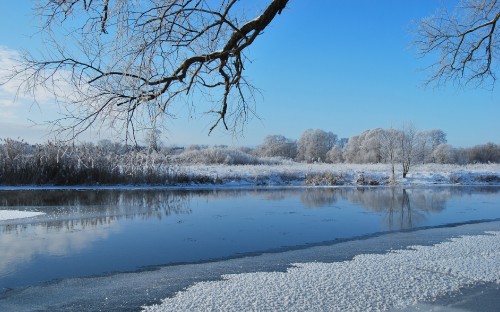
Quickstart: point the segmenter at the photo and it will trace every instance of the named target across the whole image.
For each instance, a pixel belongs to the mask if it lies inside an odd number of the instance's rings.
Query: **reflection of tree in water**
[[[188,191],[142,190],[86,190],[82,191],[68,190],[48,190],[43,191],[9,191],[1,192],[1,198],[0,207],[7,207],[15,209],[24,209],[40,211],[47,214],[34,219],[28,220],[18,220],[16,224],[6,224],[2,227],[2,231],[21,230],[26,227],[26,223],[34,222],[49,229],[65,229],[70,230],[74,228],[101,227],[123,218],[130,219],[140,218],[147,219],[156,217],[160,219],[165,216],[181,214],[190,214],[189,200],[193,195]]]
[[[192,198],[200,198],[209,201],[252,197],[278,201],[298,196],[305,207],[314,208],[334,205],[338,200],[348,200],[376,212],[385,213],[389,228],[412,228],[424,219],[426,213],[438,212],[444,209],[449,198],[481,194],[498,193],[499,188],[483,187],[464,187],[456,188],[434,187],[432,188],[412,188],[408,189],[396,188],[326,188],[286,189],[245,189],[227,190],[222,189],[200,190],[163,190],[159,189],[117,190],[46,190],[0,191],[0,209],[32,210],[45,212],[46,215],[31,219],[24,219],[11,222],[0,222],[0,231],[22,230],[24,225],[32,223],[43,224],[47,227],[72,229],[78,226],[82,228],[104,226],[122,218],[136,219],[162,218],[174,215],[191,213],[190,202]],[[19,225],[7,225],[15,223]]]
[[[343,189],[327,188],[308,188],[300,193],[300,199],[303,204],[308,208],[318,208],[326,206],[331,206],[335,203],[342,197],[342,193]]]
[[[393,200],[389,202],[389,206],[387,210],[385,219],[388,225],[389,229],[410,229],[412,228],[421,221],[425,219],[425,217],[420,210],[416,209],[412,206],[409,195],[406,189],[398,190],[396,194],[393,194],[397,191],[395,189],[391,189],[392,196]]]
[[[274,190],[276,191],[266,192],[262,194],[263,196],[266,200],[275,201],[279,201],[284,200],[292,195],[297,194],[297,192],[292,192],[284,190]]]
[[[425,220],[425,213],[439,212],[445,209],[447,201],[452,195],[449,189],[441,189],[437,190],[431,189],[403,189],[399,188],[381,189],[374,189],[364,188],[349,193],[348,199],[352,202],[361,204],[364,207],[374,211],[386,214],[386,221],[390,229],[405,229],[412,228]]]

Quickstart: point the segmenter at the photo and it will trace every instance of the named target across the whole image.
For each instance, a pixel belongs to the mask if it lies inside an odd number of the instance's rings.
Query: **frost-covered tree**
[[[341,146],[337,145],[335,146],[327,152],[326,157],[326,161],[330,163],[342,163],[344,162],[343,153]]]
[[[394,129],[390,128],[383,131],[382,133],[381,146],[382,154],[386,162],[391,163],[391,183],[395,183],[395,165],[399,158],[399,152],[400,154],[399,146],[399,142],[402,135],[401,131]]]
[[[118,142],[112,142],[112,141],[108,139],[105,139],[98,141],[97,145],[100,149],[109,154],[113,153],[114,154],[122,154],[126,152],[127,150],[127,146],[122,144]]]
[[[360,134],[356,136],[351,137],[348,142],[344,149],[344,158],[346,162],[353,163],[378,163],[383,161],[383,157],[381,142],[383,134],[383,130],[379,128],[367,130]]]
[[[400,159],[402,166],[402,173],[404,179],[407,175],[415,159],[416,151],[416,144],[417,132],[415,128],[412,124],[402,126],[400,138]]]
[[[447,144],[440,144],[433,150],[432,155],[434,162],[441,164],[450,164],[455,162],[453,155],[453,149],[451,145]]]
[[[430,141],[432,149],[433,150],[439,145],[447,143],[446,133],[443,130],[439,129],[428,130]]]
[[[439,129],[434,129],[430,130],[420,131],[416,133],[416,160],[422,163],[435,162],[435,159],[432,158],[433,153],[438,146],[447,142],[446,136],[445,132]]]
[[[382,147],[381,142],[383,134],[383,130],[381,128],[377,128],[366,131],[362,134],[363,138],[360,149],[360,154],[361,162],[366,163],[378,163],[382,162]]]
[[[94,125],[106,124],[128,134],[133,134],[137,124],[154,122],[171,116],[173,105],[181,103],[193,103],[190,97],[196,94],[213,101],[205,110],[214,117],[210,132],[221,123],[227,130],[245,122],[251,109],[254,89],[245,77],[244,72],[248,66],[245,54],[248,49],[287,5],[288,0],[269,0],[258,3],[260,13],[256,16],[247,16],[245,6],[236,0],[163,0],[120,1],[98,0],[40,0],[35,2],[35,11],[41,22],[40,32],[44,37],[46,52],[41,55],[34,55],[27,52],[18,60],[20,65],[12,69],[11,79],[15,78],[24,81],[21,90],[31,94],[41,87],[52,93],[64,109],[65,117],[55,123],[59,130],[72,137]],[[62,85],[72,92],[60,92]]]
[[[469,158],[468,163],[500,163],[500,145],[491,142],[483,145],[476,145],[469,149]]]
[[[151,151],[155,151],[158,152],[163,144],[162,145],[161,137],[162,131],[156,128],[156,127],[152,127],[154,128],[149,129],[146,136],[145,141],[147,146]]]
[[[429,81],[438,84],[445,83],[449,81],[467,84],[471,83],[493,87],[499,67],[500,48],[499,31],[500,9],[500,1],[494,0],[461,0],[456,8],[450,12],[447,8],[442,9],[435,14],[420,21],[417,31],[417,35],[415,40],[420,53],[437,58],[432,67],[433,73]]]
[[[348,142],[344,148],[343,153],[343,157],[346,163],[359,163],[359,153],[361,144],[361,140],[360,136],[356,135],[351,137]]]
[[[269,135],[264,139],[264,143],[257,148],[256,152],[259,156],[268,157],[281,157],[293,159],[297,156],[297,142],[291,139],[286,138],[282,135]]]
[[[9,138],[5,138],[7,139],[2,139],[0,142],[4,141],[3,142],[1,152],[2,156],[8,161],[12,163],[13,163],[17,160],[23,157],[24,154],[26,149],[28,148],[28,144],[21,139],[17,140],[16,140]]]
[[[326,156],[328,151],[335,146],[337,139],[337,135],[320,129],[307,129],[301,136],[298,142],[298,151],[297,160],[301,161],[312,162],[324,162],[327,158]]]
[[[338,140],[336,145],[340,147],[342,149],[346,146],[349,140],[348,138],[342,138],[338,139]]]

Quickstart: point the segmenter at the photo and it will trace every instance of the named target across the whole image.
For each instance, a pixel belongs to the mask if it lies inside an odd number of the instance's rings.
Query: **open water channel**
[[[31,218],[0,221],[0,306],[12,307],[23,295],[34,300],[26,292],[56,286],[61,289],[63,281],[78,281],[102,278],[112,279],[126,272],[150,272],[161,268],[217,262],[247,258],[252,256],[304,250],[316,246],[329,246],[343,241],[358,240],[390,233],[410,233],[418,229],[448,228],[461,224],[480,223],[500,219],[500,187],[450,187],[295,188],[237,189],[158,189],[0,190],[0,210],[20,210],[44,212],[46,214]],[[140,305],[153,303],[193,282],[192,278],[176,276],[177,283],[165,293],[158,289],[156,294],[134,298],[128,305],[110,306],[120,310],[135,309]],[[311,260],[335,261],[317,254]],[[83,307],[67,305],[66,311]],[[274,270],[270,263],[268,269],[261,265],[258,269]],[[38,298],[30,308],[37,306],[42,299]],[[240,264],[240,271],[252,270]]]

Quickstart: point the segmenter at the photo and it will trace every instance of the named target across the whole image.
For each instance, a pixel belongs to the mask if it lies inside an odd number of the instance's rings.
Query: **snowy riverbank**
[[[177,168],[181,175],[185,176],[187,181],[202,181],[197,184],[203,184],[203,181],[228,185],[302,185],[306,186],[323,185],[389,185],[391,166],[387,164],[311,164],[290,162],[279,165],[242,165],[238,166],[220,165],[184,165]],[[402,178],[402,172],[397,167],[395,184],[404,185],[431,185],[435,184],[448,185],[500,185],[500,164],[482,164],[461,166],[456,165],[426,164],[413,166],[406,178]]]
[[[208,311],[212,310],[235,311],[249,310],[262,311],[266,310],[283,311],[369,311],[407,308],[421,302],[431,302],[437,298],[457,291],[463,288],[485,283],[500,284],[500,231],[489,231],[484,235],[462,236],[431,246],[411,246],[405,249],[391,251],[385,254],[362,254],[349,261],[329,263],[312,262],[296,264],[285,272],[261,272],[223,275],[221,280],[200,282],[178,293],[173,297],[164,299],[160,305],[144,307],[144,311]]]
[[[173,310],[192,301],[193,307],[199,306],[201,293],[206,296],[214,295],[214,301],[207,301],[201,310],[210,310],[221,299],[228,299],[227,303],[248,300],[260,307],[271,296],[297,291],[298,298],[288,297],[291,309],[305,308],[309,296],[317,296],[313,289],[329,286],[326,280],[312,281],[306,277],[307,284],[302,284],[298,278],[307,272],[321,277],[321,272],[314,269],[328,269],[323,277],[330,276],[352,267],[358,270],[339,277],[331,282],[336,288],[325,289],[324,300],[316,303],[321,304],[327,300],[336,300],[331,295],[334,290],[339,290],[338,300],[353,299],[350,307],[372,307],[399,302],[399,307],[424,297],[423,302],[419,302],[420,308],[410,305],[403,311],[463,311],[469,305],[485,311],[497,311],[486,306],[498,307],[500,290],[498,265],[499,235],[485,234],[500,231],[500,221],[446,226],[362,237],[327,245],[322,245],[215,261],[157,267],[144,270],[57,280],[3,293],[0,302],[0,311],[52,311],[56,310],[101,311],[138,310],[142,307],[161,303],[160,299],[169,298]],[[223,297],[224,291],[244,280],[256,282],[257,277],[266,284],[244,284],[249,288],[242,293],[235,289],[227,297]],[[263,287],[274,288],[278,285],[283,288],[273,290],[261,300],[257,297],[244,297]],[[412,280],[406,278],[412,274],[416,274],[410,288],[402,288]],[[363,268],[359,265],[370,263],[366,269],[369,279],[365,279]],[[376,267],[379,260],[387,260],[387,266]],[[373,281],[379,287],[383,287],[377,294],[377,288],[369,287]],[[481,279],[492,280],[496,276],[497,282],[485,283]],[[277,284],[290,279],[291,286]],[[277,296],[276,303],[283,303],[284,297]],[[416,294],[412,288],[429,291]],[[452,284],[448,286],[441,282],[450,280]],[[183,301],[190,293],[196,296]],[[427,285],[429,274],[435,274]],[[414,250],[409,246],[425,246]],[[273,310],[271,305],[262,310]],[[285,310],[286,305],[275,310]],[[286,273],[288,267],[292,273]],[[293,262],[297,267],[290,267]],[[398,298],[402,293],[405,298]],[[348,290],[355,292],[349,295]],[[457,242],[448,243],[452,239]]]
[[[0,221],[17,219],[34,217],[39,215],[43,215],[45,213],[41,212],[24,211],[12,210],[0,210]]]
[[[280,164],[248,165],[199,165],[179,164],[166,167],[159,166],[156,170],[166,178],[137,184],[120,183],[60,184],[23,185],[17,184],[9,185],[8,183],[0,186],[0,190],[37,189],[86,189],[105,188],[109,189],[146,188],[237,187],[276,186],[352,186],[400,185],[404,186],[423,185],[500,185],[500,164],[449,165],[443,164],[432,164],[416,165],[412,167],[406,178],[402,178],[400,166],[396,167],[394,183],[390,183],[391,171],[391,166],[387,164],[329,164],[321,163],[315,164],[299,163],[291,161],[284,161]]]

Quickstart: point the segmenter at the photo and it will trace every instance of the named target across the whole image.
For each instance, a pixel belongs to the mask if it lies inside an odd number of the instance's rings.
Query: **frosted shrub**
[[[212,148],[198,149],[188,149],[179,155],[172,158],[173,161],[180,164],[200,164],[211,165],[215,164],[236,165],[275,164],[281,163],[280,158],[260,158],[246,153],[240,150],[222,147],[210,147]]]
[[[176,183],[176,171],[173,170],[167,155],[157,152],[148,153],[145,149],[132,149],[117,143],[111,144],[105,140],[97,145],[86,143],[74,146],[58,143],[48,142],[44,144],[30,145],[23,142],[6,139],[0,146],[0,184],[7,185],[32,184],[68,185],[87,184],[165,184]]]
[[[344,177],[342,173],[338,174],[337,174],[330,172],[326,172],[322,173],[319,173],[307,174],[305,178],[305,184],[309,186],[327,186],[344,185],[346,182]]]

